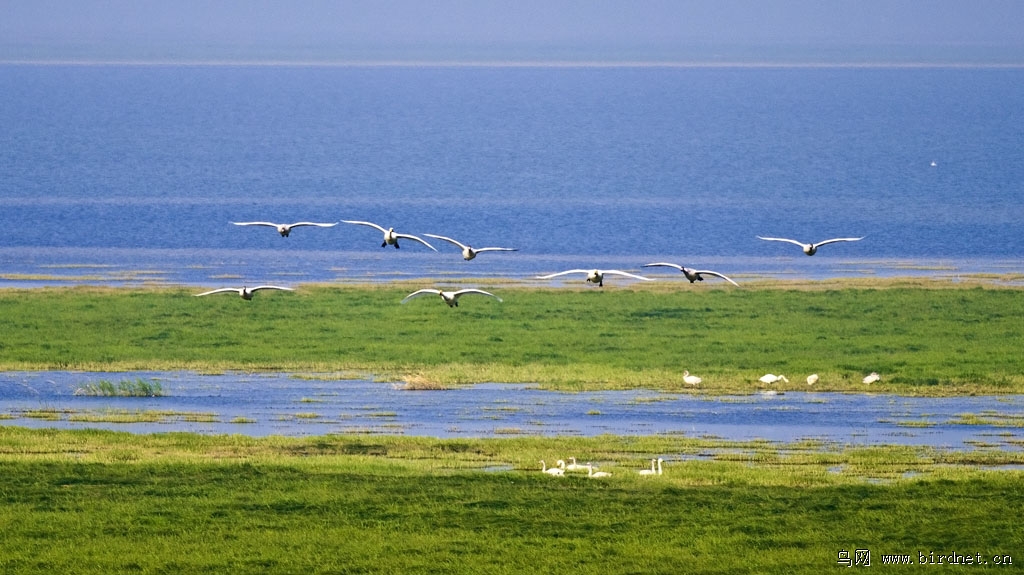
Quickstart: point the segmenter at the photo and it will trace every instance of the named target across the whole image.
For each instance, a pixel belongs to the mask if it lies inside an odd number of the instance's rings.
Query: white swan
[[[280,224],[269,222],[230,222],[238,226],[263,226],[275,228],[282,237],[288,237],[293,228],[305,226],[332,227],[340,222],[328,223],[304,222],[300,222],[289,224]]]
[[[679,270],[691,283],[704,280],[703,275],[709,275],[721,278],[738,287],[740,285],[723,274],[709,270],[697,270],[672,263],[664,262],[657,262],[643,265],[642,267],[654,267],[658,266],[667,267],[671,267]]]
[[[579,471],[581,472],[587,470],[589,463],[586,465],[578,464],[575,457],[570,457],[570,463],[563,468],[567,471],[572,471],[574,472]]]
[[[255,292],[259,290],[269,289],[274,290],[294,291],[292,288],[268,285],[263,285],[250,288],[244,286],[240,288],[221,288],[193,295],[197,297],[220,293],[232,292],[236,293],[246,300],[251,300]]]
[[[845,242],[858,241],[864,239],[864,237],[854,238],[836,238],[814,243],[804,243],[792,239],[765,237],[757,236],[759,239],[769,241],[778,241],[792,243],[800,246],[804,253],[809,256],[813,256],[817,252],[818,248],[824,245],[837,242]]]
[[[817,373],[809,375],[806,379],[806,381],[808,385],[812,385],[818,382],[819,378],[818,374],[815,374]]]
[[[423,234],[427,236],[449,242],[459,247],[462,251],[463,258],[468,261],[473,259],[480,253],[490,251],[519,251],[515,248],[495,247],[474,248],[448,237],[432,234]]]
[[[400,247],[398,239],[409,239],[421,243],[435,252],[438,250],[424,240],[416,236],[407,234],[402,234],[395,232],[393,227],[386,229],[381,226],[371,222],[361,221],[341,220],[345,223],[372,227],[377,229],[384,234],[381,247],[385,247],[392,244],[396,249]]]
[[[864,384],[869,384],[874,383],[880,381],[880,375],[876,372],[872,372],[872,373],[862,379]]]
[[[653,459],[651,461],[651,469],[644,469],[639,471],[638,473],[645,476],[656,475],[662,475],[662,465],[663,459],[659,457],[657,460]],[[657,463],[657,468],[655,468],[655,463]]]
[[[703,381],[700,377],[690,374],[688,370],[684,370],[683,380],[686,384],[694,386],[698,385]]]
[[[599,471],[595,472],[591,463],[589,463],[584,467],[587,469],[589,478],[599,478],[610,477],[612,474],[608,472]]]
[[[489,296],[502,302],[501,298],[483,290],[473,288],[469,288],[456,291],[445,291],[437,289],[425,288],[409,294],[401,301],[402,305],[411,299],[425,295],[439,295],[444,302],[450,307],[457,307],[459,298],[466,294],[479,294]]]
[[[542,465],[542,472],[549,475],[554,476],[564,476],[564,470],[558,467],[547,468],[544,460],[539,461]]]
[[[604,276],[608,274],[624,276],[645,281],[653,281],[652,279],[622,271],[618,270],[580,269],[574,269],[538,277],[535,279],[548,279],[564,275],[578,273],[587,274],[586,282],[595,283],[599,286],[603,286],[603,282]]]
[[[781,380],[789,384],[789,380],[783,375],[776,375],[768,373],[758,379],[763,383],[770,384],[775,383]]]

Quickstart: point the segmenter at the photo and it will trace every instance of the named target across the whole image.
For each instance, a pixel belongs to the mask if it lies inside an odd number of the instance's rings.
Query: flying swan
[[[339,222],[330,223],[300,222],[289,224],[280,224],[269,222],[230,222],[238,226],[263,226],[275,228],[282,237],[288,237],[292,229],[296,227],[308,226],[327,227],[334,227]]]
[[[647,281],[653,281],[652,279],[622,271],[618,270],[604,270],[594,269],[590,270],[582,269],[574,269],[543,276],[539,276],[535,279],[548,279],[564,275],[578,273],[587,274],[586,281],[590,283],[596,283],[599,287],[603,287],[603,282],[604,276],[609,274],[622,276]]]
[[[845,242],[858,241],[864,239],[864,237],[854,238],[838,238],[830,239],[816,243],[806,244],[792,239],[765,237],[757,236],[759,239],[769,241],[778,241],[792,243],[800,246],[804,253],[808,256],[813,256],[817,252],[818,248],[824,245],[837,242]]]
[[[709,275],[721,278],[738,287],[737,283],[724,275],[714,271],[708,270],[697,270],[672,263],[662,262],[644,264],[642,267],[652,267],[656,266],[671,267],[679,270],[691,283],[704,280],[703,275]]]
[[[240,288],[221,288],[193,295],[197,297],[220,293],[233,292],[238,294],[243,300],[251,300],[255,292],[259,290],[269,289],[274,290],[295,291],[291,288],[268,285],[263,285],[250,288],[244,286]]]
[[[461,249],[463,258],[467,261],[472,260],[480,253],[490,251],[519,251],[515,248],[495,247],[474,248],[451,238],[439,235],[431,234],[425,234],[423,235],[445,241],[457,246]]]
[[[386,229],[381,226],[371,222],[359,221],[341,220],[345,223],[368,226],[375,228],[383,233],[383,241],[380,247],[385,247],[392,244],[396,249],[400,248],[398,241],[400,239],[409,239],[421,243],[435,252],[437,251],[434,247],[424,240],[416,236],[407,234],[402,234],[395,232],[393,227]]]
[[[501,298],[483,290],[473,288],[469,288],[456,291],[445,291],[437,289],[424,288],[410,294],[405,297],[400,303],[404,304],[411,299],[426,295],[439,295],[444,302],[450,307],[457,307],[459,298],[463,295],[471,293],[489,296],[502,302]]]

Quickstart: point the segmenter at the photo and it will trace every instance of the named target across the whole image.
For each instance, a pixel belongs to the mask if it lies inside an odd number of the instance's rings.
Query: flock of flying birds
[[[393,227],[387,229],[373,222],[353,220],[344,220],[332,223],[302,222],[283,224],[260,221],[231,223],[238,226],[260,226],[273,228],[283,237],[288,237],[294,228],[307,226],[327,228],[343,223],[372,227],[383,234],[381,247],[392,246],[396,249],[400,248],[399,240],[408,240],[417,242],[436,252],[438,250],[425,240],[414,235],[395,232]],[[460,297],[469,294],[487,296],[503,302],[500,297],[481,289],[469,288],[452,291],[430,288],[424,288],[408,294],[401,303],[423,296],[437,296],[450,307],[457,307]],[[616,269],[573,269],[536,277],[536,279],[547,279],[574,274],[584,274],[586,282],[602,286],[606,275],[611,275],[626,277],[643,281],[654,281],[650,278]],[[699,270],[668,262],[653,262],[641,267],[669,267],[679,270],[690,283],[704,280],[705,275],[720,278],[738,287],[737,283],[723,274],[710,270]],[[449,237],[433,234],[423,234],[429,237],[447,242],[459,248],[465,261],[473,260],[481,253],[493,251],[517,251],[517,248],[499,247],[476,248]],[[791,243],[800,247],[804,254],[811,257],[823,246],[833,243],[858,241],[865,238],[835,238],[813,243],[804,243],[793,239],[757,236],[760,240]],[[211,290],[194,295],[203,296],[220,293],[236,293],[246,300],[251,300],[255,292],[261,290],[276,290],[293,291],[292,288],[270,285],[260,285],[250,288],[245,286],[238,288],[229,287]],[[785,376],[768,373],[758,379],[763,383],[772,384],[781,381],[790,382]],[[686,370],[683,377],[684,383],[693,386],[700,385],[702,379]],[[880,380],[879,374],[873,372],[862,380],[866,385]],[[816,373],[806,378],[808,385],[816,383],[819,377]],[[565,470],[556,467],[544,472],[556,474]]]

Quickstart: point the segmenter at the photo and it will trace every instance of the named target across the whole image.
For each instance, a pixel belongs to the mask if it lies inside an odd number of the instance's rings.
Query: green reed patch
[[[150,381],[140,378],[134,379],[122,379],[116,384],[106,379],[93,383],[88,383],[75,390],[75,395],[113,397],[156,397],[165,395],[160,382]]]

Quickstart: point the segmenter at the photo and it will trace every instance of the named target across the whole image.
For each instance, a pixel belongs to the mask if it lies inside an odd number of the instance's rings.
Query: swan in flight
[[[219,293],[234,292],[241,296],[242,299],[247,300],[251,300],[255,292],[259,290],[269,289],[274,290],[295,291],[291,288],[268,285],[263,285],[250,288],[244,286],[240,288],[221,288],[193,295],[197,297]]]
[[[361,221],[341,220],[345,223],[368,226],[376,229],[383,233],[383,241],[380,247],[385,247],[392,244],[396,249],[400,247],[398,239],[409,239],[421,243],[435,252],[438,250],[424,240],[416,236],[407,234],[402,234],[395,232],[393,227],[386,229],[381,226],[371,222]]]
[[[775,383],[781,380],[789,384],[789,380],[783,375],[776,375],[768,373],[758,379],[763,383],[770,384]]]
[[[494,247],[474,248],[448,237],[432,234],[424,234],[424,235],[451,243],[459,247],[462,251],[463,258],[467,261],[472,260],[480,253],[490,251],[518,251],[517,248]]]
[[[585,466],[583,466],[588,472],[588,478],[602,478],[611,476],[611,472],[607,472],[599,471],[595,472],[593,467],[591,463],[589,463]]]
[[[570,463],[563,468],[567,471],[585,471],[588,469],[589,463],[586,465],[578,464],[575,457],[570,457]]]
[[[869,384],[874,383],[880,381],[880,375],[876,372],[872,372],[872,373],[862,379],[864,384]]]
[[[618,270],[580,269],[574,269],[543,276],[539,276],[535,279],[548,279],[564,275],[578,273],[582,273],[587,275],[586,281],[590,283],[596,283],[599,287],[603,287],[603,282],[604,276],[609,274],[622,276],[647,281],[653,281],[652,279],[622,271]]]
[[[642,267],[653,267],[657,266],[670,267],[677,269],[692,283],[704,280],[703,275],[709,275],[721,278],[738,287],[739,284],[722,274],[709,270],[697,270],[672,263],[662,262],[644,264]]]
[[[813,256],[821,246],[832,243],[839,242],[845,242],[858,241],[864,239],[864,237],[854,238],[837,238],[825,240],[820,242],[807,244],[792,239],[765,237],[757,236],[759,239],[769,241],[778,241],[792,243],[801,247],[804,253],[809,256]]]
[[[554,476],[564,476],[564,470],[560,467],[547,468],[544,460],[539,461],[542,465],[542,472],[549,475]],[[558,461],[564,466],[564,461],[560,460]]]
[[[643,476],[658,475],[662,475],[662,465],[663,459],[659,457],[657,460],[653,459],[651,461],[651,469],[644,469],[639,471],[638,473]],[[655,468],[655,463],[657,463],[657,468]]]
[[[812,385],[818,382],[819,378],[818,374],[815,374],[817,373],[809,375],[806,379],[806,381],[808,385]]]
[[[469,293],[489,296],[502,302],[501,298],[483,290],[473,288],[469,288],[456,291],[445,291],[437,289],[424,288],[410,294],[401,301],[402,305],[411,299],[425,295],[439,295],[444,302],[450,307],[457,307],[459,298],[464,295]]]
[[[683,381],[687,384],[693,386],[699,385],[702,381],[700,377],[690,374],[688,370],[684,370]]]
[[[230,222],[238,226],[265,226],[275,228],[282,237],[288,237],[293,228],[305,226],[328,227],[333,227],[340,222],[328,223],[304,222],[300,222],[289,224],[280,224],[269,222]]]

